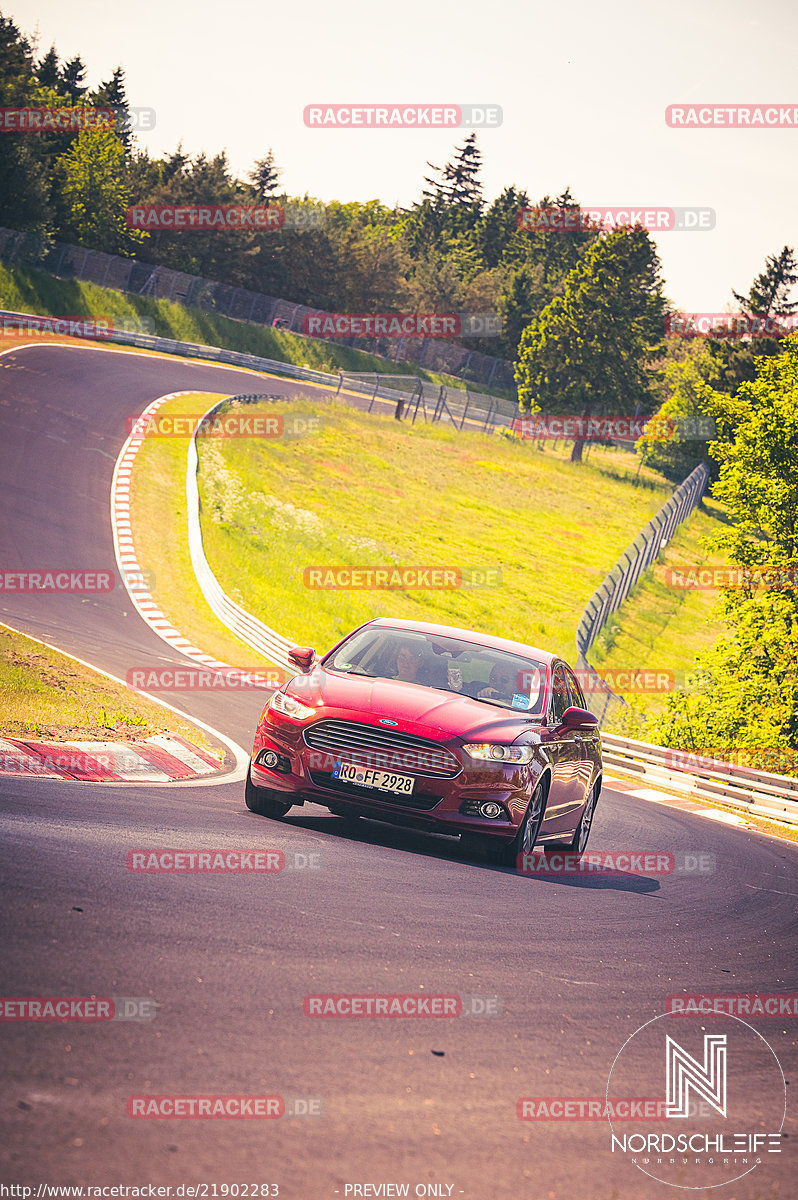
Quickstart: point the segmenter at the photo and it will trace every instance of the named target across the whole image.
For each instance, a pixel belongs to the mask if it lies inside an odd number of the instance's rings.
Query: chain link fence
[[[321,310],[188,274],[171,269],[60,242],[48,242],[37,235],[0,228],[0,259],[6,263],[37,267],[60,278],[75,279],[139,295],[172,301],[248,323],[277,327],[302,335],[306,317],[330,315]],[[396,361],[412,362],[428,371],[450,374],[488,386],[514,390],[513,366],[504,360],[436,338],[335,338],[337,343]]]
[[[587,673],[592,683],[588,689],[591,709],[595,712],[601,725],[624,703],[600,677],[587,661],[586,654],[606,624],[611,614],[619,608],[646,569],[670,541],[676,529],[692,512],[702,499],[709,480],[709,469],[702,462],[682,483],[622,555],[589,601],[583,612],[576,632],[577,666]]]

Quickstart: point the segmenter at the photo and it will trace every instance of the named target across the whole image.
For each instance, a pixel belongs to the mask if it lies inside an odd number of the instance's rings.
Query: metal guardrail
[[[610,616],[624,602],[644,571],[670,541],[676,529],[692,512],[703,496],[709,479],[709,469],[702,462],[679,486],[613,566],[603,582],[590,599],[581,616],[576,632],[577,664],[580,669],[589,673],[592,680],[591,694],[596,697],[592,706],[601,724],[612,709],[624,703],[604,682],[587,660],[586,654]]]
[[[664,748],[648,743],[603,732],[601,736],[603,749],[602,756],[605,767],[631,775],[642,782],[663,787],[691,799],[713,801],[753,815],[798,825],[798,778],[717,762],[705,767],[701,765],[701,753],[694,754],[698,762],[687,771],[674,764],[674,758],[691,752]]]
[[[287,657],[287,652],[295,643],[274,631],[235,602],[224,592],[207,561],[203,546],[200,519],[201,508],[198,484],[198,455],[196,441],[197,431],[196,427],[188,445],[186,480],[188,539],[191,562],[200,589],[209,606],[220,621],[243,641],[258,651],[269,661],[288,671],[292,675],[296,673],[296,668]],[[209,417],[219,408],[228,403],[229,397],[210,407],[203,415],[203,420]]]
[[[414,424],[420,408],[426,422],[428,405],[435,401],[431,422],[435,422],[447,415],[455,428],[462,429],[470,410],[469,425],[481,424],[483,433],[494,426],[511,427],[517,412],[517,405],[505,399],[431,383],[411,374],[385,375],[378,373],[351,373],[341,370],[334,374],[242,352],[180,341],[140,332],[115,328],[95,340],[241,367],[326,386],[336,396],[352,393],[371,397],[370,411],[376,398],[395,403],[397,419],[411,419]],[[0,320],[18,321],[27,324],[55,322],[60,318],[0,310]],[[390,385],[405,381],[409,391]]]

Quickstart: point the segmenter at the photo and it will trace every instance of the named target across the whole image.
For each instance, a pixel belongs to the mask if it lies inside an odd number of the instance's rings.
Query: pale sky
[[[732,303],[731,288],[745,293],[769,254],[798,244],[796,153],[798,129],[669,129],[664,118],[668,104],[798,104],[795,64],[798,2],[781,0],[755,5],[746,0],[515,0],[457,0],[449,5],[403,0],[394,7],[384,0],[310,0],[288,7],[231,0],[140,0],[128,5],[104,0],[2,0],[4,12],[29,36],[38,30],[40,57],[54,41],[63,60],[81,54],[92,87],[123,65],[130,105],[156,109],[156,127],[141,141],[155,156],[173,150],[181,139],[187,153],[227,151],[233,168],[241,176],[272,146],[286,191],[320,198],[408,204],[419,197],[427,160],[442,165],[468,130],[341,130],[305,128],[302,109],[311,103],[500,104],[504,123],[480,134],[485,199],[491,201],[507,184],[525,188],[533,201],[569,186],[583,206],[701,206],[716,210],[715,230],[656,234],[668,297],[688,311],[723,311]]]

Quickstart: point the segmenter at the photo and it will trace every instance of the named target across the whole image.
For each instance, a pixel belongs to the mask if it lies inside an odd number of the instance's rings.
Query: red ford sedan
[[[319,661],[311,648],[295,648],[288,655],[301,671],[272,695],[258,722],[246,787],[246,805],[254,813],[278,819],[308,800],[344,817],[369,817],[423,830],[455,835],[509,866],[539,845],[580,855],[585,850],[601,785],[602,763],[596,717],[587,708],[577,680],[569,666],[556,656],[510,640],[436,624],[379,617],[355,629]]]

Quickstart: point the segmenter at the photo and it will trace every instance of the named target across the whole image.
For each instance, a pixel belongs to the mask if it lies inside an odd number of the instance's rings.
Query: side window
[[[555,724],[559,724],[565,711],[571,705],[563,667],[558,665],[554,670],[552,678],[552,718]]]
[[[587,708],[582,691],[576,678],[570,669],[566,669],[566,677],[571,698],[571,704],[577,707]]]

